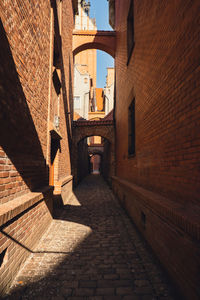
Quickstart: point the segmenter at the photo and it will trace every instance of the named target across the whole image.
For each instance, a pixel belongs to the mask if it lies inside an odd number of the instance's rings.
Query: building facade
[[[88,112],[92,110],[93,100],[95,94],[96,82],[96,49],[88,49],[77,54],[74,58],[74,112],[78,113],[82,117],[85,119],[88,119]],[[78,13],[75,17],[75,31],[82,31],[82,30],[86,31],[88,30],[97,31],[96,23],[95,19],[90,19],[90,3],[85,1],[79,0],[78,3]],[[89,93],[86,94],[86,88],[89,84]],[[89,77],[88,84],[86,84],[86,77]],[[77,102],[79,102],[79,107],[77,107]],[[78,70],[79,72],[81,75],[78,74]]]
[[[74,111],[84,118],[90,120],[100,119],[104,118],[109,111],[113,109],[114,84],[114,68],[107,68],[107,84],[105,89],[99,88],[96,87],[97,65],[97,49],[87,49],[76,54],[74,58],[75,64],[75,69],[81,69],[82,74],[88,74],[90,78],[90,86],[88,114],[82,112],[86,110],[87,105],[84,101],[80,101],[81,108],[76,107],[78,99],[84,98],[85,93],[84,76],[80,76],[77,74],[77,70],[75,70],[74,85]],[[78,1],[78,8],[79,14],[75,18],[75,30],[77,35],[79,31],[92,32],[97,32],[96,21],[90,18],[90,2],[82,1]]]
[[[91,18],[90,17],[90,2],[87,2],[82,0],[78,0],[78,13],[75,17],[75,31],[80,31],[84,30],[85,31],[89,30],[94,32],[97,31],[96,20]],[[96,49],[89,49],[79,53],[74,57],[75,61],[75,64],[78,64],[85,65],[88,72],[92,80],[92,85],[95,89],[96,85],[96,53]]]
[[[116,74],[116,104],[115,109],[116,131],[116,174],[113,178],[113,188],[131,217],[184,295],[188,299],[199,299],[199,269],[200,207],[199,199],[200,191],[199,152],[200,105],[199,98],[200,91],[199,78],[199,28],[198,24],[200,8],[199,1],[170,1],[110,0],[110,20],[116,31],[116,54],[115,58]]]
[[[114,85],[115,73],[115,69],[110,67],[108,68],[107,69],[106,86],[104,87],[103,92],[104,103],[105,115],[107,115],[112,109],[113,111],[114,105]]]
[[[62,203],[66,201],[72,190],[72,182],[70,158],[72,111],[72,88],[73,74],[72,35],[74,14],[78,7],[76,1],[66,0],[68,1],[52,0],[32,1],[24,0],[23,2],[1,1],[0,6],[0,34],[1,38],[0,57],[1,62],[0,75],[0,180],[0,224],[1,228],[0,235],[0,294],[7,290],[20,267],[34,248],[40,238],[51,222],[52,218],[52,211],[55,199],[59,199]]]
[[[74,112],[75,112],[81,117],[87,120],[88,118],[89,107],[90,101],[90,97],[92,90],[90,82],[90,77],[89,73],[88,73],[85,65],[81,65],[75,64],[74,67]]]

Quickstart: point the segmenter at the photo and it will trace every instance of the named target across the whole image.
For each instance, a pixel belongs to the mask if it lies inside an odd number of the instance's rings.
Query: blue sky
[[[112,30],[111,26],[109,24],[108,5],[108,1],[106,0],[90,0],[91,4],[90,17],[96,19],[97,27],[98,30]],[[112,57],[103,51],[97,50],[97,87],[102,88],[105,86],[106,77],[107,71],[106,67],[113,67],[114,65],[114,61]]]

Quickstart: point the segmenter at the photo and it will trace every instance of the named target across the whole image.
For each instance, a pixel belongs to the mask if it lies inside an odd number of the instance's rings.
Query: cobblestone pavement
[[[170,286],[162,271],[136,230],[134,226],[118,203],[112,192],[99,175],[91,175],[82,182],[76,190],[68,205],[56,211],[54,220],[43,237],[34,253],[29,258],[15,280],[7,299],[31,299],[80,300],[85,299],[92,300],[115,300],[122,299],[126,300],[173,299]]]

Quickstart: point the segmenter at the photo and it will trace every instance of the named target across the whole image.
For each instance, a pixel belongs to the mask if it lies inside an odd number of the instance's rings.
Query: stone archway
[[[73,55],[75,55],[82,51],[89,49],[98,49],[106,52],[112,56],[113,58],[115,57],[116,43],[116,35],[115,31],[101,31],[81,30],[74,30],[73,33]]]
[[[106,178],[110,183],[110,179],[115,173],[115,143],[114,126],[114,122],[111,120],[102,120],[100,121],[74,121],[73,124],[73,149],[72,154],[73,152],[72,163],[72,174],[74,177],[74,182],[75,186],[77,184],[78,176],[78,167],[77,163],[78,159],[78,144],[83,140],[88,137],[95,136],[100,136],[105,139],[106,151],[108,152],[109,156],[109,162],[107,178]]]

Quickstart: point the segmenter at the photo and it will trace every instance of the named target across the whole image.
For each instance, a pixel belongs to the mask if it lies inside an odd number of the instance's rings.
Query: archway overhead
[[[72,165],[72,173],[74,177],[74,184],[76,185],[78,181],[78,161],[79,155],[78,150],[80,142],[89,137],[94,136],[99,136],[104,138],[104,150],[101,155],[104,159],[104,165],[103,169],[105,178],[110,182],[111,178],[115,173],[115,149],[114,151],[115,144],[114,121],[110,120],[86,121],[73,121],[73,146],[72,144],[73,149],[72,154],[73,152]],[[100,151],[98,151],[103,149],[98,149],[98,143],[92,150],[90,146],[88,148],[88,153],[91,154],[95,152],[100,155]]]
[[[99,135],[95,134],[95,135],[92,133],[88,133],[88,131],[87,130],[83,130],[84,134],[82,134],[80,140],[77,141],[78,143],[87,138],[90,138],[96,136],[101,137],[103,139],[108,140],[106,141],[110,142],[107,136]],[[96,133],[96,130],[95,131]]]
[[[115,31],[101,31],[81,30],[74,30],[73,35],[73,55],[79,54],[78,53],[88,49],[96,49],[104,51],[109,54],[114,58],[115,57],[116,43],[116,35]]]
[[[114,146],[114,124],[113,120],[102,120],[100,121],[74,121],[73,124],[74,142],[77,143],[81,140],[87,137],[94,136],[100,136],[106,139]]]
[[[103,156],[103,151],[92,151],[88,150],[88,154],[92,156],[91,157],[95,155]]]

